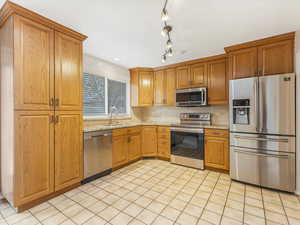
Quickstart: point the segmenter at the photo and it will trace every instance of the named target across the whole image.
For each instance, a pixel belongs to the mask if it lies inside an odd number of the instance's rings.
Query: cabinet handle
[[[54,106],[54,98],[51,98],[49,102],[50,107],[51,106]]]
[[[55,117],[56,116],[52,115],[50,117],[50,123],[55,123]]]
[[[57,116],[59,115],[55,116],[55,123],[56,125],[59,121],[59,116]]]
[[[55,106],[59,106],[59,99],[57,99],[59,98],[55,99]]]

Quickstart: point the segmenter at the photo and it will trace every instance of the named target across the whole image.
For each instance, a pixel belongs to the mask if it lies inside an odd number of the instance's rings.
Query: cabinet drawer
[[[170,134],[160,133],[157,134],[158,139],[166,140],[170,140]]]
[[[159,126],[157,130],[159,132],[157,133],[162,133],[169,134],[170,132],[170,127],[165,127]]]
[[[127,130],[129,129],[125,128],[121,128],[119,129],[113,129],[112,134],[114,135],[112,136],[117,136],[126,135],[127,134]]]
[[[170,145],[170,141],[168,140],[158,139],[158,147],[164,147],[162,148],[168,147],[169,149]]]
[[[141,131],[141,127],[139,126],[135,126],[137,127],[133,127],[127,128],[128,134],[140,133]]]
[[[226,137],[226,139],[229,135],[229,134],[228,130],[218,129],[205,129],[205,135],[208,136],[222,137]]]

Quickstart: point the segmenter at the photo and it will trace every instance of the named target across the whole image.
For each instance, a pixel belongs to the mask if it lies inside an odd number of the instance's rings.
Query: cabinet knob
[[[59,98],[55,99],[55,106],[59,106],[59,99],[57,99]]]
[[[55,116],[54,115],[50,115],[50,123],[55,123]]]
[[[54,98],[50,98],[49,105],[50,106],[54,106]]]
[[[59,121],[59,116],[57,114],[55,117],[55,123],[56,125]]]

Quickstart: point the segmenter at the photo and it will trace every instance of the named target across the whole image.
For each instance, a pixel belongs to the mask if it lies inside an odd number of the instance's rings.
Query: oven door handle
[[[204,129],[202,128],[187,128],[175,127],[171,127],[171,129],[170,130],[175,132],[179,132],[192,133],[197,133],[199,134],[204,133]]]

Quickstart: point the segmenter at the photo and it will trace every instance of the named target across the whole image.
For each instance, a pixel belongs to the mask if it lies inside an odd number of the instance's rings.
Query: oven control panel
[[[199,121],[210,121],[211,119],[211,114],[209,113],[181,113],[180,116],[180,120],[184,120]]]

